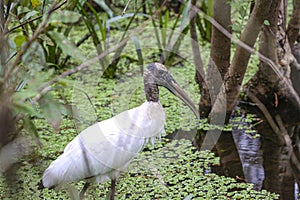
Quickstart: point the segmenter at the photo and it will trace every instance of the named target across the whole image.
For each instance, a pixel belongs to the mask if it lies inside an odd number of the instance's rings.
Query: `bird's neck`
[[[145,93],[147,101],[158,102],[159,98],[158,99],[159,93],[158,86],[156,84],[152,83],[145,83],[144,86]]]

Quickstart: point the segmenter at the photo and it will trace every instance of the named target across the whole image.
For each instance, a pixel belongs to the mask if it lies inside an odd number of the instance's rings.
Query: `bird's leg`
[[[80,192],[79,196],[80,198],[80,200],[83,200],[84,196],[85,193],[90,185],[89,181],[88,183],[87,181],[84,185],[84,186]]]
[[[114,200],[115,191],[116,187],[115,189],[116,185],[116,179],[112,179],[111,182],[111,193],[110,200]]]

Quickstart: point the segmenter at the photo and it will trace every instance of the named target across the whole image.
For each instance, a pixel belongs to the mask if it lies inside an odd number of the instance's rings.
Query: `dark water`
[[[248,183],[252,183],[255,190],[261,190],[263,185],[264,175],[262,152],[260,148],[261,144],[260,137],[253,137],[257,134],[254,132],[250,134],[245,131],[244,129],[233,128],[233,135],[236,145],[237,146],[242,163],[245,177]],[[185,131],[180,130],[168,135],[168,139],[179,139],[184,138],[193,141],[197,131],[195,130],[189,131]],[[242,118],[242,121],[239,121],[237,125],[249,127],[252,125],[250,123],[243,121],[247,118]],[[297,196],[299,189],[298,188],[296,183],[295,196],[295,200],[298,200]]]
[[[262,156],[262,152],[260,149],[260,138],[254,138],[252,134],[247,134],[244,130],[240,130],[236,128],[234,128],[233,133],[234,139],[236,143],[240,156],[242,163],[245,176],[247,182],[255,184],[254,185],[254,189],[259,190],[263,187],[262,186],[264,178],[264,173]],[[250,125],[245,122],[241,122],[239,123],[245,123],[242,125]]]
[[[244,131],[246,130],[239,130],[237,128],[233,129],[233,136],[239,152],[243,167],[245,177],[247,181],[247,182],[255,184],[254,185],[254,189],[259,190],[261,190],[263,185],[264,175],[263,161],[262,156],[262,152],[260,148],[261,143],[260,142],[260,138],[255,138],[252,136],[256,133],[252,134],[249,134]],[[295,182],[295,200],[299,200],[298,196],[299,190],[298,186]],[[241,121],[243,122],[239,122],[240,125],[249,126],[249,128],[251,124]]]
[[[260,138],[254,138],[250,135],[244,132],[246,130],[238,130],[236,127],[233,131],[234,138],[243,164],[243,168],[246,180],[250,183],[254,183],[254,189],[259,190],[262,188],[262,184],[264,179],[264,172],[262,164],[262,153],[260,149]],[[184,138],[193,141],[195,137],[197,130],[187,131],[177,130],[176,132],[172,133],[167,136],[170,139],[180,139]],[[245,122],[239,122],[239,125],[244,125],[251,126]]]

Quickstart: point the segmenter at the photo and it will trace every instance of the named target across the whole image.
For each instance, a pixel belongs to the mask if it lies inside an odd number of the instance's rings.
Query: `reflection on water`
[[[251,134],[246,133],[244,129],[233,128],[233,136],[237,147],[239,152],[243,167],[245,177],[247,181],[247,182],[255,184],[254,185],[254,189],[259,190],[261,190],[263,185],[264,175],[263,160],[262,155],[263,157],[260,147],[261,146],[260,137],[252,137],[257,133]],[[236,125],[240,125],[250,127],[251,124],[244,121],[246,119],[242,117],[242,121],[238,122],[238,124]],[[298,186],[295,181],[295,200],[299,200],[298,195],[299,190]]]
[[[243,166],[244,174],[247,181],[247,182],[255,184],[254,185],[254,189],[259,190],[263,187],[262,186],[264,178],[264,172],[263,167],[262,152],[260,149],[260,138],[253,138],[252,135],[245,133],[245,130],[237,129],[239,128],[234,128],[233,131],[233,136],[237,145],[237,146]],[[245,122],[239,122],[240,125],[244,125],[245,126],[250,125]]]

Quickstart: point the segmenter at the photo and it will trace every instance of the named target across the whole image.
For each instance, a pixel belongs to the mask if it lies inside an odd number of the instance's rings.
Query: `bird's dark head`
[[[152,101],[157,102],[158,100],[158,86],[162,86],[166,88],[172,93],[179,98],[187,105],[188,105],[195,115],[199,118],[199,113],[197,109],[195,108],[194,104],[190,99],[186,93],[184,91],[178,84],[169,72],[165,66],[159,63],[150,63],[152,64],[148,65],[144,72],[144,82],[146,97],[148,101]]]
[[[151,64],[147,66],[146,70],[144,72],[144,81],[146,85],[147,81],[149,83],[154,83],[157,85],[161,86],[165,86],[169,80],[170,81],[172,79],[174,80],[172,76],[169,73],[166,67],[163,65],[159,63],[151,63]]]

